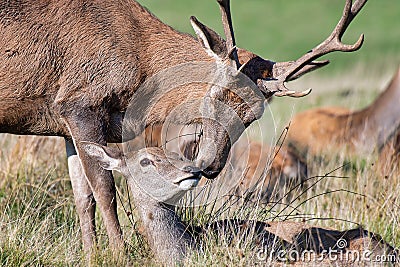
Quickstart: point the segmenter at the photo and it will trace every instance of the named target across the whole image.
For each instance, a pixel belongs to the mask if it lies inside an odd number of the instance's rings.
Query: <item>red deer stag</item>
[[[382,147],[386,141],[400,125],[400,84],[400,69],[398,69],[391,82],[375,101],[365,108],[357,111],[352,112],[346,108],[336,107],[320,108],[308,110],[298,114],[293,119],[288,134],[287,143],[303,155],[309,153],[312,155],[316,155],[329,147],[336,149],[340,148],[345,149],[350,153],[360,153],[371,152],[375,149]]]
[[[327,61],[313,61],[320,57],[334,51],[352,52],[359,49],[363,42],[363,36],[353,45],[342,44],[341,39],[349,25],[368,0],[346,0],[343,16],[330,36],[323,42],[295,61],[280,63],[266,60],[248,51],[236,48],[231,20],[229,0],[218,0],[222,14],[226,41],[215,32],[192,17],[191,22],[198,39],[179,32],[164,24],[134,0],[74,0],[70,1],[12,0],[3,2],[0,6],[0,49],[2,63],[0,67],[0,132],[24,135],[47,135],[65,137],[69,168],[85,249],[91,248],[96,241],[94,217],[95,205],[99,206],[112,247],[118,248],[123,245],[122,234],[117,216],[115,188],[112,173],[100,167],[82,148],[82,141],[90,141],[101,145],[122,141],[122,122],[129,104],[133,101],[142,105],[136,109],[143,121],[137,122],[141,129],[154,123],[162,123],[171,110],[194,96],[204,100],[203,111],[223,116],[216,103],[221,103],[235,112],[240,120],[227,120],[223,126],[213,119],[198,119],[203,125],[204,136],[197,161],[205,177],[215,178],[224,166],[231,146],[247,126],[262,115],[264,101],[272,95],[298,97],[308,94],[310,90],[300,93],[288,90],[284,84],[328,63]],[[242,73],[256,86],[247,86],[233,93],[234,86],[210,86],[206,83],[183,83],[176,91],[165,96],[149,111],[146,107],[146,97],[153,92],[137,91],[151,77],[172,67],[194,62],[237,68],[218,80],[229,80]],[[247,96],[246,103],[240,98],[240,94]],[[228,129],[235,129],[234,133],[229,136]]]

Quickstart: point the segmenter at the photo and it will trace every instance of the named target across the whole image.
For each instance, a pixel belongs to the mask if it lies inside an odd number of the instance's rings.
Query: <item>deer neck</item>
[[[134,181],[128,180],[129,187],[132,192],[132,195],[139,214],[142,225],[142,228],[150,246],[156,257],[161,261],[170,265],[174,265],[184,259],[188,253],[190,248],[195,246],[195,240],[189,233],[186,226],[175,212],[174,207],[160,202],[150,196]]]
[[[127,139],[130,139],[141,134],[146,126],[164,122],[166,116],[176,107],[184,103],[187,109],[192,108],[187,106],[186,102],[191,99],[200,99],[206,94],[208,87],[206,83],[200,85],[191,79],[195,73],[199,72],[200,67],[196,67],[196,63],[199,62],[206,64],[215,62],[215,59],[208,55],[199,41],[189,34],[181,33],[166,25],[138,4],[136,4],[135,12],[140,12],[142,19],[138,21],[136,26],[139,33],[135,37],[141,42],[138,46],[139,52],[134,54],[138,57],[138,69],[140,72],[140,82],[138,86],[134,88],[135,93],[129,99],[129,107],[141,107],[128,116],[132,126],[131,133]],[[179,66],[185,66],[190,65],[189,69],[179,69]]]
[[[146,236],[153,251],[158,259],[163,262],[174,263],[179,262],[185,258],[189,251],[195,244],[194,238],[186,231],[187,227],[176,214],[173,207],[162,203],[157,203],[154,200],[138,205],[140,215]]]
[[[140,60],[143,70],[144,68],[146,77],[150,77],[168,68],[185,63],[192,62],[215,61],[204,49],[199,41],[191,35],[180,32],[165,24],[137,3],[136,2],[135,12],[140,12],[142,18],[139,22],[138,29],[140,32],[140,38],[142,53],[138,53],[141,60]]]
[[[354,123],[355,132],[352,134],[357,136],[361,143],[365,143],[365,147],[371,147],[371,140],[376,140],[376,147],[382,146],[385,141],[392,135],[395,130],[399,128],[400,122],[400,75],[397,75],[384,92],[382,92],[378,98],[368,107],[352,114],[352,120]]]

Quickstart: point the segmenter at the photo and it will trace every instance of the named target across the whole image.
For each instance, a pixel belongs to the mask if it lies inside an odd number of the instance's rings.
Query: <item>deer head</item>
[[[204,137],[201,143],[197,161],[207,178],[215,178],[224,166],[231,146],[243,132],[246,127],[262,116],[264,101],[274,95],[280,97],[286,96],[293,97],[303,97],[310,93],[311,89],[300,92],[290,90],[286,87],[286,83],[314,70],[327,65],[330,61],[314,61],[320,57],[335,51],[352,52],[358,50],[363,44],[364,37],[362,34],[355,44],[351,45],[344,44],[340,41],[347,28],[354,18],[365,4],[367,0],[346,0],[342,17],[336,27],[328,38],[297,60],[288,62],[275,62],[264,59],[250,52],[236,47],[232,23],[229,0],[216,0],[220,6],[226,40],[192,16],[191,23],[200,41],[207,53],[228,69],[233,67],[235,71],[229,70],[221,71],[219,81],[223,81],[224,85],[211,86],[204,99],[203,128]],[[225,75],[229,72],[235,73],[231,75]]]
[[[126,178],[133,193],[142,201],[150,201],[154,200],[173,205],[184,196],[187,191],[197,186],[198,183],[201,178],[201,170],[193,166],[193,162],[180,158],[178,154],[174,153],[165,154],[162,148],[152,147],[133,152],[127,155],[123,155],[119,150],[112,147],[108,147],[89,142],[83,142],[82,148],[103,168],[107,170],[114,170],[119,172]]]

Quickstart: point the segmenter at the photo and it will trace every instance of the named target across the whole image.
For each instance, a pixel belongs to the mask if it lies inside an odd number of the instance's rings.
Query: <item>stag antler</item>
[[[275,92],[274,96],[280,96],[301,97],[310,93],[311,89],[301,92],[292,91],[285,87],[285,82],[295,79],[312,70],[320,67],[330,62],[326,61],[313,61],[322,56],[335,51],[352,52],[357,50],[362,46],[364,39],[363,33],[354,45],[349,45],[342,43],[341,39],[346,30],[355,17],[366,3],[368,0],[356,0],[354,4],[352,0],[346,0],[346,2],[342,16],[336,27],[328,38],[297,60],[292,62],[277,63],[277,65],[274,69],[274,79],[267,80],[263,80],[263,86],[270,92]]]
[[[226,45],[228,53],[228,57],[232,58],[235,61],[237,69],[239,69],[241,65],[240,64],[237,52],[236,44],[235,40],[233,27],[230,8],[230,0],[217,0],[218,4],[219,2],[221,12],[224,31],[226,38]]]

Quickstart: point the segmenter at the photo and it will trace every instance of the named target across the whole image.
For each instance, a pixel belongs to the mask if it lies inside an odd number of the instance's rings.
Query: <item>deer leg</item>
[[[123,247],[122,231],[121,230],[117,215],[117,210],[116,193],[114,181],[111,171],[105,170],[94,160],[82,149],[80,145],[82,141],[88,141],[104,145],[106,145],[104,130],[102,126],[101,119],[96,119],[96,114],[89,114],[92,112],[83,112],[76,117],[68,118],[64,118],[69,130],[84,173],[92,191],[93,195],[102,215],[109,239],[110,245],[115,249],[119,249]]]
[[[96,241],[95,222],[95,209],[96,203],[91,189],[87,180],[72,140],[65,139],[66,148],[68,160],[69,175],[70,177],[73,190],[76,207],[78,213],[82,235],[83,247],[86,252],[95,246]]]

